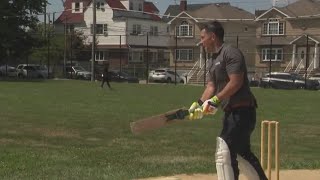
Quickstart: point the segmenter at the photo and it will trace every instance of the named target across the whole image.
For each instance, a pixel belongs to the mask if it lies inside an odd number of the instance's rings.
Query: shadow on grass
[[[0,81],[9,82],[45,82],[46,80],[47,79],[35,78],[20,78],[4,77],[0,77]]]

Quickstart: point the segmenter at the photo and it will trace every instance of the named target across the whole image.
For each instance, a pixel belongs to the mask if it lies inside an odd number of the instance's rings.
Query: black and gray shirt
[[[230,45],[223,44],[220,48],[217,53],[213,55],[212,61],[208,64],[209,75],[208,80],[214,82],[215,90],[214,94],[218,94],[226,85],[229,81],[229,77],[228,74],[235,74],[244,73],[244,79],[242,87],[233,95],[228,99],[222,100],[221,105],[223,109],[230,105],[236,104],[245,101],[250,101],[255,102],[255,98],[253,94],[252,94],[250,90],[249,83],[247,75],[247,70],[245,61],[244,57],[242,53],[239,49],[235,48]]]

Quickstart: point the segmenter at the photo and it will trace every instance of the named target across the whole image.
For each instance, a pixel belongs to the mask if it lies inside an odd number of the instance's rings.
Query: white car
[[[157,69],[150,71],[149,76],[149,81],[154,82],[165,82],[170,83],[175,82],[175,76],[176,78],[177,83],[184,83],[184,80],[177,74],[175,74],[175,72],[167,68],[159,68],[161,69]]]
[[[81,79],[90,80],[91,78],[91,72],[87,71],[87,70],[80,66],[69,66],[71,67],[66,67],[66,72],[68,77],[74,79]]]
[[[0,66],[0,76],[15,77],[17,76],[17,72],[15,67],[10,66],[6,65],[2,65],[4,66]]]
[[[30,77],[31,78],[48,78],[48,69],[43,66],[35,64],[19,64],[17,67],[17,76],[20,78]]]
[[[320,84],[320,73],[316,73],[318,74],[315,74],[308,79],[312,80],[317,80]]]

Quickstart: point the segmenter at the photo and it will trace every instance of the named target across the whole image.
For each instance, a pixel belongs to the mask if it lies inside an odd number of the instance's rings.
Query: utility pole
[[[64,77],[65,79],[67,75],[66,74],[66,64],[67,48],[67,17],[65,14],[64,29],[64,60],[63,71]]]
[[[44,8],[44,33],[45,43],[47,39],[46,40],[47,37],[47,35],[46,28],[47,30],[46,25],[47,25],[46,22],[47,10],[46,12],[47,6],[47,1],[45,1]],[[41,66],[42,62],[40,59],[40,64]]]
[[[48,13],[48,23],[49,21],[48,25],[49,24],[48,28],[47,39],[47,67],[48,65],[47,69],[48,77],[46,78],[49,78],[49,74],[50,62],[50,13]]]
[[[96,43],[96,0],[93,0],[92,3],[93,9],[92,7],[93,11],[93,18],[92,33],[93,31],[92,38],[92,54],[91,71],[92,75],[91,76],[91,81],[94,81],[95,79],[95,58],[96,60],[95,56],[96,46],[95,47]]]

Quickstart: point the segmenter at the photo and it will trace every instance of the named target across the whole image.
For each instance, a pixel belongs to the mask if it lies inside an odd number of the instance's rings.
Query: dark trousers
[[[111,87],[109,82],[109,78],[108,77],[104,77],[102,80],[101,88],[102,87],[103,88],[105,81],[110,89],[111,89]]]
[[[231,111],[225,112],[223,120],[223,128],[220,136],[227,144],[229,148],[230,152],[231,160],[231,164],[234,172],[235,180],[238,180],[239,176],[239,170],[238,166],[237,155],[239,155],[250,163],[254,168],[258,174],[261,180],[268,180],[261,166],[259,161],[256,156],[252,153],[250,145],[250,138],[253,131],[255,127],[256,121],[256,111],[255,107],[244,107],[242,108],[238,108]]]

